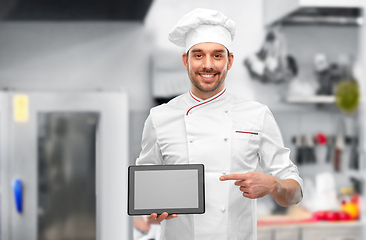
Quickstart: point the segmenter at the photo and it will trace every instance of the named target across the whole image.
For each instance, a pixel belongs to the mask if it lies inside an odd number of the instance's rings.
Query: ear
[[[183,63],[185,66],[186,70],[188,70],[188,58],[187,53],[183,53],[182,58]]]
[[[230,70],[232,66],[234,60],[234,56],[233,53],[231,53],[229,54],[228,65],[228,70]]]

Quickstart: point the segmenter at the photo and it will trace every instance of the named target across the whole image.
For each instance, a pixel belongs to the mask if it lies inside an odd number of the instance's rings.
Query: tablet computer
[[[171,214],[201,214],[205,212],[204,164],[178,164],[176,165],[149,165],[129,166],[128,173],[128,215],[149,215],[153,213],[161,214],[164,212]]]

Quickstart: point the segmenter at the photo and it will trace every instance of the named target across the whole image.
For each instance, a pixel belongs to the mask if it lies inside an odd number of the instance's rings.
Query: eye
[[[213,56],[216,58],[221,58],[223,56],[221,54],[217,54]]]
[[[196,59],[197,58],[201,58],[203,56],[200,54],[195,54]]]

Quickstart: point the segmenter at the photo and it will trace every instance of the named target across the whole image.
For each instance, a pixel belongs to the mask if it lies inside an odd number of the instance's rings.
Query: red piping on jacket
[[[191,91],[190,90],[189,92],[190,94],[193,99],[199,102],[201,101],[197,99],[192,95]]]
[[[258,135],[258,133],[252,132],[238,131],[235,132],[240,133],[244,133],[249,134]]]
[[[190,111],[194,108],[210,102],[216,99],[222,95],[226,90],[226,88],[223,92],[214,98],[213,98],[210,100],[206,102],[201,103],[192,107],[187,111],[186,115],[188,115]]]

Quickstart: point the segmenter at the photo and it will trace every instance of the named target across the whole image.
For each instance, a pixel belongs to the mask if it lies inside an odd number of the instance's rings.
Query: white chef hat
[[[213,42],[221,44],[227,48],[231,53],[231,44],[235,34],[235,23],[230,19],[219,11],[207,9],[198,8],[183,16],[178,22],[169,33],[169,40],[178,46],[186,48],[186,52],[193,46],[200,43],[207,42]]]

